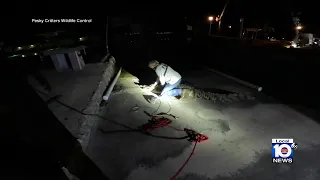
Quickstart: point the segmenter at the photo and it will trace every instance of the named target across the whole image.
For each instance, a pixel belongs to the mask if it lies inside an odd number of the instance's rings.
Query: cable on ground
[[[177,119],[177,117],[168,113],[171,111],[171,107],[169,103],[168,104],[170,108],[169,108],[168,112],[164,113],[160,113],[156,114],[159,110],[161,106],[161,100],[159,99],[160,100],[159,105],[155,111],[151,114],[144,111],[144,112],[152,118],[148,122],[148,123],[142,125],[137,129],[132,128],[122,124],[106,119],[109,121],[127,128],[127,130],[105,131],[101,128],[100,131],[107,134],[107,133],[126,132],[137,132],[153,137],[165,139],[186,139],[190,142],[194,142],[195,143],[191,153],[185,162],[179,169],[177,172],[170,180],[175,180],[178,176],[183,170],[193,155],[194,155],[197,144],[205,141],[208,140],[208,136],[199,133],[193,130],[185,128],[181,129],[171,126],[170,125],[173,121],[169,119],[162,116],[167,115]],[[179,137],[172,137],[160,136],[149,133],[154,130],[159,128],[163,128],[164,127],[168,127],[181,132],[185,132],[187,136]],[[39,90],[35,89],[38,92],[50,98],[49,100],[51,101],[55,101],[64,106],[69,108],[74,111],[83,115],[87,115],[94,116],[104,119],[105,119],[105,117],[95,114],[88,114],[78,110],[60,101],[55,97],[51,97],[47,94]],[[140,108],[137,104],[134,108],[138,109]],[[131,110],[133,109],[132,107]]]
[[[185,128],[184,129],[180,129],[169,125],[172,123],[172,120],[168,119],[168,118],[152,115],[150,120],[139,128],[146,132],[152,131],[158,128],[169,127],[173,129],[181,132],[185,132],[187,135],[187,140],[195,143],[191,153],[183,165],[182,165],[174,176],[169,179],[171,180],[175,180],[178,176],[183,170],[188,163],[192,156],[194,155],[197,144],[205,141],[208,140],[208,136],[199,133],[193,130]]]

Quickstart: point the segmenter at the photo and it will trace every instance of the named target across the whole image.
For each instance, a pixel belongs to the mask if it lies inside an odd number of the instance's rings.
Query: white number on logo
[[[281,144],[279,147],[279,144],[274,145],[273,147],[275,150],[275,157],[279,157],[280,156],[282,158],[287,158],[291,155],[292,151],[291,147],[287,144]],[[288,150],[287,153],[283,154],[281,151],[281,149],[282,149],[285,148]]]

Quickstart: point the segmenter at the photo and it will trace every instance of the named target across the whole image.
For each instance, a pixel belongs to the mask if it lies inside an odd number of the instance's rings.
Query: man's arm
[[[159,82],[159,78],[157,78],[157,79],[150,87],[151,92],[158,84]]]
[[[159,81],[160,81],[159,76],[153,85],[155,86],[158,85]]]
[[[165,76],[164,78],[165,74],[165,70],[166,70],[163,66],[164,65],[158,65],[162,67],[160,67],[156,69],[156,73],[158,77],[158,82],[160,82],[162,86],[165,85],[166,81],[165,80]]]
[[[164,76],[160,76],[162,77],[159,77],[159,80],[162,86],[165,84],[165,80]]]

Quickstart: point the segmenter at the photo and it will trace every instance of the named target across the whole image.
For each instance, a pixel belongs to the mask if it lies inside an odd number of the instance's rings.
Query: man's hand
[[[149,86],[149,90],[152,91],[155,89],[156,85],[155,84],[151,84],[153,85]]]
[[[152,92],[150,91],[154,90],[155,86],[151,85],[150,86],[146,86],[142,88],[144,90],[142,91],[148,92]]]
[[[148,92],[149,91],[153,91],[157,85],[157,83],[155,83],[147,87]]]

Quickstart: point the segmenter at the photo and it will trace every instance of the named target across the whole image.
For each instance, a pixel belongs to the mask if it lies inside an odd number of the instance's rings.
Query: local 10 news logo
[[[294,143],[293,139],[282,139],[278,138],[276,139],[272,139],[272,163],[293,163],[293,160],[294,152],[297,148],[298,147],[297,143]]]

